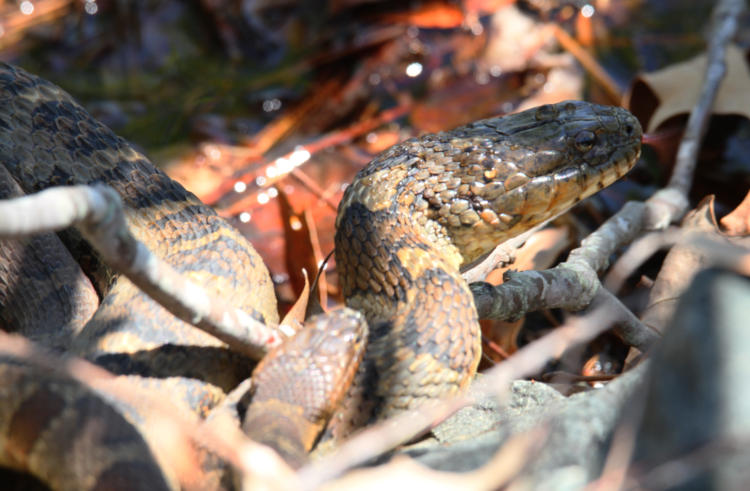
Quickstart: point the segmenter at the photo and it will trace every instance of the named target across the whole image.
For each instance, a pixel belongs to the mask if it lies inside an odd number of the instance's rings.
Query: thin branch
[[[622,90],[614,79],[609,75],[589,52],[585,49],[571,36],[562,28],[555,24],[551,24],[550,28],[558,41],[562,47],[572,54],[602,88],[613,104],[620,104],[622,99]]]
[[[646,351],[658,341],[661,337],[660,333],[644,323],[614,295],[610,291],[605,288],[600,288],[597,295],[592,303],[606,304],[613,313],[613,322],[617,322],[611,331],[628,345],[638,349],[642,352]]]
[[[519,318],[527,312],[547,308],[563,308],[574,311],[582,309],[590,303],[601,286],[597,274],[608,266],[609,257],[618,249],[633,239],[639,231],[646,208],[643,203],[629,202],[622,209],[582,242],[581,246],[571,252],[568,260],[549,270],[537,271],[509,272],[503,284],[496,287],[483,283],[473,283],[471,287],[480,318],[507,319]]]
[[[691,187],[700,144],[706,132],[712,108],[720,85],[726,73],[726,66],[725,61],[726,49],[736,32],[738,24],[738,18],[744,7],[744,0],[721,0],[717,5],[713,13],[713,19],[714,25],[710,32],[706,72],[699,99],[691,111],[684,134],[677,152],[675,167],[667,187],[674,188],[687,195]]]
[[[137,286],[174,315],[225,342],[233,349],[259,360],[270,347],[281,343],[281,335],[245,313],[208,294],[202,287],[188,280],[148,250],[145,245],[137,241],[128,230],[119,195],[106,185],[52,188],[33,195],[0,202],[0,238],[14,238],[76,226],[87,240],[95,247],[109,265],[126,276]]]

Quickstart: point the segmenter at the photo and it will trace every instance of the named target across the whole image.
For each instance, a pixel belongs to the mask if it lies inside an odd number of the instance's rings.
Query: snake
[[[481,353],[481,337],[472,295],[460,270],[480,259],[497,244],[559,214],[628,173],[639,157],[642,131],[637,119],[624,109],[579,101],[566,101],[472,123],[447,131],[408,139],[379,154],[357,174],[342,196],[336,219],[335,252],[337,270],[348,310],[312,319],[303,330],[264,359],[255,370],[252,403],[245,409],[243,427],[252,437],[275,446],[281,454],[297,460],[319,440],[343,438],[362,427],[465,389],[476,373]],[[3,196],[34,193],[53,186],[104,183],[115,189],[124,203],[128,225],[135,237],[184,275],[269,326],[279,323],[271,276],[259,255],[235,228],[96,119],[59,87],[16,66],[0,65],[0,160],[12,183]],[[35,258],[44,265],[46,257],[32,241],[21,241],[20,252],[0,255],[0,328],[23,335],[56,351],[82,357],[160,394],[167,394],[183,409],[206,417],[234,387],[253,373],[253,361],[229,350],[223,343],[170,315],[129,281],[109,270],[74,229],[43,239],[60,244],[85,271],[71,279],[21,268]],[[54,489],[99,489],[116,487],[154,489],[175,487],[175,477],[161,469],[133,415],[65,374],[50,374],[26,360],[0,352],[0,465],[33,474]],[[61,432],[59,420],[93,422],[104,413],[117,437],[94,432]],[[64,455],[73,448],[85,447],[91,453],[75,457],[102,461],[98,465],[64,466]],[[79,312],[83,289],[100,302]],[[143,479],[132,480],[133,469],[143,469]],[[27,281],[30,285],[15,291],[15,282]],[[17,313],[32,310],[40,314],[28,317]],[[51,324],[39,329],[40,318]]]

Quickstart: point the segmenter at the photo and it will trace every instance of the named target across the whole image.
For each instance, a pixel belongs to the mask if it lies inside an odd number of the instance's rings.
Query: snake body
[[[127,143],[93,118],[67,94],[55,85],[9,65],[3,65],[0,74],[0,153],[4,165],[27,194],[53,186],[106,182],[119,193],[125,205],[128,224],[134,235],[183,274],[246,311],[262,322],[278,323],[276,303],[270,276],[260,257],[239,233],[194,196],[155,167]],[[253,364],[226,349],[214,338],[176,319],[124,278],[103,274],[98,282],[102,300],[93,317],[76,332],[71,332],[68,349],[118,374],[161,379],[165,385],[180,385],[185,405],[202,413],[220,400],[221,394],[249,376]],[[45,299],[38,299],[37,309],[46,308]]]
[[[330,354],[347,350],[341,341],[320,341],[317,335],[303,333],[259,367],[254,377],[264,380],[260,406],[271,408],[266,414],[248,410],[248,418],[270,429],[259,439],[272,443],[285,439],[273,433],[296,432],[305,443],[287,445],[290,454],[308,450],[316,438],[296,422],[300,416],[320,429],[319,415],[333,413],[326,437],[340,437],[366,424],[465,388],[475,373],[481,352],[477,317],[471,293],[460,275],[460,267],[476,260],[497,243],[559,213],[628,172],[639,156],[641,130],[637,120],[624,109],[567,101],[506,117],[485,120],[450,131],[408,140],[379,155],[357,175],[342,199],[337,217],[336,260],[347,305],[365,314],[369,328],[364,356],[356,372],[347,365],[332,371],[323,357],[318,372],[292,360],[313,360],[314,345]],[[171,265],[260,320],[273,325],[278,321],[269,274],[258,255],[239,233],[86,112],[61,89],[16,67],[0,64],[0,159],[26,194],[54,185],[108,183],[123,197],[132,233]],[[92,319],[57,344],[118,374],[139,378],[182,401],[184,406],[202,415],[249,372],[249,361],[231,353],[218,341],[173,318],[122,277],[98,283],[102,301]],[[321,397],[301,396],[308,373],[326,382],[333,371],[354,379],[339,405],[324,409],[305,407]],[[16,465],[17,457],[8,458],[10,414],[0,422],[0,464]],[[41,381],[38,387],[19,392],[0,383],[0,400],[22,405],[23,393],[48,392]],[[0,288],[0,303],[13,296]],[[27,453],[33,454],[34,442],[27,442]],[[264,374],[284,371],[279,379]],[[0,377],[9,365],[0,361]],[[344,338],[359,339],[350,329]],[[273,387],[285,388],[278,397]],[[78,249],[74,236],[67,241]]]
[[[336,418],[343,434],[370,421],[416,406],[422,401],[463,390],[474,374],[480,357],[480,334],[472,296],[459,273],[461,266],[474,262],[499,243],[561,212],[621,177],[633,166],[640,154],[641,127],[636,119],[624,109],[570,100],[499,118],[486,119],[446,132],[409,139],[378,156],[357,175],[341,201],[337,218],[336,251],[337,266],[349,307],[365,312],[370,328],[367,351],[346,407]]]

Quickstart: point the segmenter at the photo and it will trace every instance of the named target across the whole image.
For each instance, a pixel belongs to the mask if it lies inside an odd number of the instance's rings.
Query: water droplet
[[[32,2],[27,0],[24,0],[24,1],[20,3],[19,8],[22,14],[27,15],[31,15],[34,11],[34,6]]]
[[[290,220],[290,226],[292,230],[297,231],[301,229],[302,227],[302,223],[298,216],[291,216],[289,220]]]
[[[242,181],[236,181],[234,185],[234,191],[237,193],[242,193],[246,191],[247,187],[246,183]]]
[[[281,101],[277,97],[272,99],[264,100],[262,104],[262,108],[264,112],[269,112],[278,111],[282,105]]]
[[[290,160],[284,157],[280,157],[275,161],[275,165],[277,169],[279,174],[285,174],[291,171],[294,166]]]
[[[91,15],[95,15],[98,11],[98,6],[94,0],[86,0],[85,2],[84,9],[87,14]]]
[[[311,155],[309,151],[303,147],[297,147],[292,153],[289,158],[289,160],[294,167],[298,166],[302,164],[310,159]]]
[[[580,12],[583,17],[588,18],[592,17],[595,13],[595,7],[590,4],[586,4],[581,8]]]
[[[241,212],[239,216],[239,220],[243,223],[248,223],[251,219],[251,214],[248,212]]]
[[[206,145],[204,148],[204,152],[209,159],[213,161],[218,161],[221,157],[222,154],[220,149],[214,145]]]
[[[406,75],[410,77],[415,77],[419,76],[422,72],[423,71],[423,67],[421,63],[417,62],[412,62],[414,63],[409,64],[406,69]]]

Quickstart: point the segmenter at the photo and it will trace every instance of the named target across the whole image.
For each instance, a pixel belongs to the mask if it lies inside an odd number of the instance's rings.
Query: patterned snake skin
[[[484,120],[447,132],[410,139],[382,153],[357,175],[342,199],[337,219],[336,261],[348,306],[363,313],[370,328],[365,342],[361,321],[353,314],[342,314],[347,327],[338,331],[319,318],[260,365],[254,376],[258,388],[243,425],[250,435],[274,446],[294,462],[313,445],[326,417],[332,415],[325,438],[339,438],[364,425],[466,387],[476,371],[480,355],[480,335],[472,295],[459,273],[461,266],[475,261],[497,244],[561,212],[624,175],[639,157],[641,130],[637,120],[624,109],[566,101],[506,117]],[[51,186],[105,182],[122,195],[133,234],[178,270],[270,326],[279,322],[270,277],[259,256],[238,232],[91,116],[58,87],[11,65],[0,64],[0,159],[14,182],[0,187],[4,196],[31,193]],[[177,401],[185,410],[204,415],[251,372],[252,363],[209,336],[177,320],[136,289],[127,279],[112,275],[73,231],[59,235],[89,276],[49,276],[40,247],[27,240],[13,253],[0,253],[0,329],[24,335],[55,350],[74,353]],[[112,407],[73,382],[42,374],[22,361],[0,356],[0,431],[0,464],[34,474],[54,488],[91,489],[118,482],[117,472],[144,460],[146,444],[104,459],[107,464],[59,475],[39,464],[40,455],[65,468],[48,450],[52,444],[65,456],[65,446],[48,431],[64,413],[83,421],[97,416],[80,401],[92,397],[112,411]],[[125,482],[128,489],[174,487],[168,472],[158,478]],[[79,308],[86,289],[102,299],[90,320]],[[99,435],[98,445],[86,443],[99,458],[118,445]],[[40,402],[50,397],[59,401],[57,411],[46,411]],[[137,424],[129,417],[121,418],[122,434]],[[319,387],[334,385],[333,396],[318,396]],[[334,406],[311,407],[343,396]],[[352,365],[333,357],[348,352]],[[40,330],[40,318],[56,325]],[[18,432],[18,420],[33,430]],[[334,371],[346,382],[332,382]],[[319,332],[335,332],[327,339]],[[0,250],[11,250],[7,241]]]

